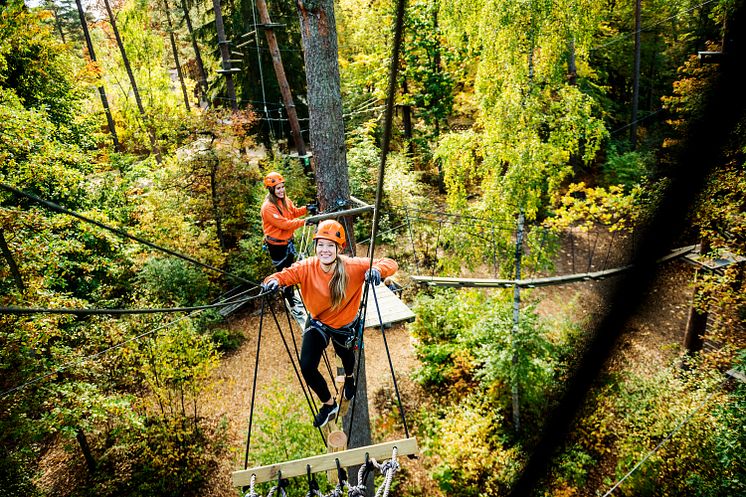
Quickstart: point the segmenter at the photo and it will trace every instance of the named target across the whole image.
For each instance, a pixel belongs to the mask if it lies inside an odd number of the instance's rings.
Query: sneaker
[[[322,404],[321,408],[316,416],[314,421],[313,426],[319,428],[324,426],[330,421],[335,419],[339,409],[338,405],[335,401],[332,405]]]
[[[349,376],[345,376],[343,395],[345,400],[350,401],[353,399],[356,391],[356,386],[355,382],[354,377]]]

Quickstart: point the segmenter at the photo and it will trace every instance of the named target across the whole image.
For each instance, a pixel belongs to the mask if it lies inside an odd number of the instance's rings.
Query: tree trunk
[[[15,261],[4,236],[4,229],[0,228],[0,250],[8,263],[12,275],[18,288],[21,293],[25,293],[25,286],[23,282],[22,276]]]
[[[122,57],[123,61],[133,92],[139,112],[144,121],[150,140],[152,150],[156,157],[157,162],[160,164],[162,159],[160,153],[157,143],[154,130],[145,112],[133,72],[117,27],[115,18],[110,5],[109,0],[104,0],[104,4],[107,11],[113,32]]]
[[[577,85],[577,71],[575,49],[575,41],[573,36],[571,35],[568,41],[568,53],[567,57],[568,73],[567,79],[569,84],[573,86]]]
[[[402,113],[402,121],[404,136],[407,141],[407,151],[411,158],[414,154],[414,146],[412,142],[413,132],[411,114],[411,105],[401,105]],[[406,79],[403,79],[402,84],[402,94],[408,94],[408,88]]]
[[[636,150],[637,130],[637,116],[638,112],[640,68],[641,44],[641,0],[636,0],[635,21],[635,46],[633,76],[632,114],[631,116],[630,141],[632,149]]]
[[[193,49],[195,54],[195,57],[200,79],[198,85],[201,91],[203,100],[207,102],[208,96],[208,88],[206,75],[200,49],[194,32],[188,7],[185,0],[181,0],[182,9],[184,13],[184,17],[191,40]]]
[[[215,21],[219,47],[221,56],[223,73],[226,80],[226,88],[227,96],[231,104],[232,109],[237,110],[238,108],[233,77],[231,72],[230,53],[225,33],[224,24],[221,9],[221,4],[220,0],[213,0],[213,5],[215,16]]]
[[[265,25],[264,29],[272,59],[273,65],[284,104],[287,113],[292,136],[299,157],[305,156],[306,152],[295,107],[290,89],[284,69],[276,37],[272,28],[267,26],[272,25],[265,0],[256,0],[256,4],[261,22]]]
[[[88,470],[92,473],[96,471],[97,465],[92,453],[86,437],[84,433],[81,429],[78,429],[76,433],[76,438],[80,446],[84,456]]]
[[[313,161],[315,165],[317,189],[320,208],[324,210],[336,206],[338,202],[347,203],[349,199],[349,184],[346,157],[344,126],[338,62],[338,50],[336,26],[332,0],[307,1],[297,0],[300,19],[306,75],[310,125],[310,139],[314,152]]]
[[[167,20],[170,41],[178,77],[182,90],[185,106],[188,113],[190,110],[189,99],[183,76],[178,54],[178,51],[175,39],[173,27],[170,15],[170,8],[167,0],[164,0],[164,7]]]
[[[54,2],[46,2],[47,6],[52,13],[55,21],[55,25],[60,35],[62,42],[66,44],[66,40],[63,29],[62,30],[62,25],[59,19],[58,10]]]
[[[307,82],[307,94],[310,123],[310,140],[313,147],[313,161],[315,165],[318,201],[322,210],[348,203],[350,197],[338,61],[338,47],[333,0],[296,0],[299,13]],[[371,445],[371,438],[367,391],[365,381],[365,367],[364,354],[360,353],[358,358],[360,370],[356,399],[356,411],[349,434],[349,448]],[[355,240],[353,230],[347,229],[348,242],[354,253]],[[355,485],[358,471],[350,467],[350,479]],[[342,220],[346,226],[353,226],[349,220]]]
[[[110,110],[106,93],[103,85],[98,86],[98,91],[107,120],[109,130],[111,135],[115,150],[120,151],[120,146],[115,127],[115,124]],[[96,61],[96,57],[86,20],[84,11],[80,0],[76,0],[76,3],[81,25],[86,43],[90,60],[95,63]]]
[[[684,346],[687,354],[692,355],[701,350],[704,343],[704,337],[706,330],[708,314],[707,311],[701,311],[696,306],[696,300],[699,290],[699,286],[697,283],[699,270],[694,277],[692,299],[684,339]]]
[[[220,213],[217,190],[217,170],[219,166],[219,160],[216,158],[210,169],[210,177],[211,199],[214,217],[216,224],[216,232],[221,249],[225,250],[226,246],[222,229],[222,221]]]

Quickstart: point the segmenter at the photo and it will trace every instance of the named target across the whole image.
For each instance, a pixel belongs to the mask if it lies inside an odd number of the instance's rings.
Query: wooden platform
[[[338,459],[341,466],[346,467],[363,464],[366,458],[366,454],[371,458],[381,461],[392,458],[393,447],[397,448],[398,456],[413,455],[419,452],[416,437],[403,439],[316,456],[286,462],[240,470],[232,473],[232,482],[235,487],[244,487],[250,485],[252,475],[256,476],[256,483],[276,480],[280,470],[283,478],[288,478],[306,475],[308,465],[313,473],[336,469],[336,460]]]
[[[415,320],[415,313],[405,304],[387,287],[382,283],[370,290],[368,297],[368,303],[365,323],[365,327],[378,327],[380,326],[377,308],[376,307],[376,298],[380,310],[382,321],[384,325],[405,321],[409,322]],[[375,291],[375,299],[372,292]]]

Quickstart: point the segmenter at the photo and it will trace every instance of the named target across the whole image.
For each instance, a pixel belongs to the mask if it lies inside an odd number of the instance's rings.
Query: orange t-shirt
[[[296,219],[308,212],[305,206],[297,208],[289,198],[285,197],[286,208],[281,211],[273,204],[266,199],[261,208],[262,224],[266,242],[273,245],[286,245],[293,235],[293,232],[304,225],[304,220]]]
[[[333,328],[340,328],[351,323],[356,317],[362,297],[365,272],[370,268],[370,259],[359,257],[349,258],[341,255],[348,278],[347,286],[344,298],[340,306],[334,309],[331,308],[331,295],[329,284],[334,272],[325,273],[318,258],[314,256],[297,262],[282,271],[268,276],[264,281],[276,279],[281,286],[289,286],[299,284],[302,297],[306,307],[311,317]],[[391,277],[398,269],[398,265],[394,260],[387,258],[374,260],[373,266],[380,271],[382,278]]]

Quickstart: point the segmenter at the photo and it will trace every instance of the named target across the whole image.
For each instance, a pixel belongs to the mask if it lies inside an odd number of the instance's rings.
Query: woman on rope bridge
[[[305,225],[307,220],[297,219],[307,213],[314,215],[318,212],[317,205],[311,204],[297,208],[286,194],[284,177],[276,172],[270,172],[264,179],[264,184],[268,192],[261,208],[261,213],[264,237],[264,241],[269,252],[274,268],[279,271],[292,265],[297,254],[293,240],[294,231]],[[284,291],[284,296],[290,311],[299,324],[305,322],[306,316],[302,303],[295,296],[292,286],[287,286]]]
[[[300,358],[301,369],[304,379],[323,404],[314,421],[315,428],[323,426],[336,417],[339,408],[318,368],[324,350],[331,340],[336,353],[340,357],[345,371],[344,398],[350,401],[354,396],[356,387],[353,375],[355,361],[354,350],[360,324],[358,313],[363,292],[364,283],[369,280],[372,285],[378,285],[384,277],[389,277],[397,271],[398,265],[394,260],[386,258],[375,260],[370,271],[370,258],[348,257],[340,254],[346,243],[345,231],[341,224],[333,220],[327,220],[320,223],[313,238],[316,256],[302,260],[285,269],[266,278],[262,286],[267,291],[299,284],[301,293],[311,317],[304,330]]]

